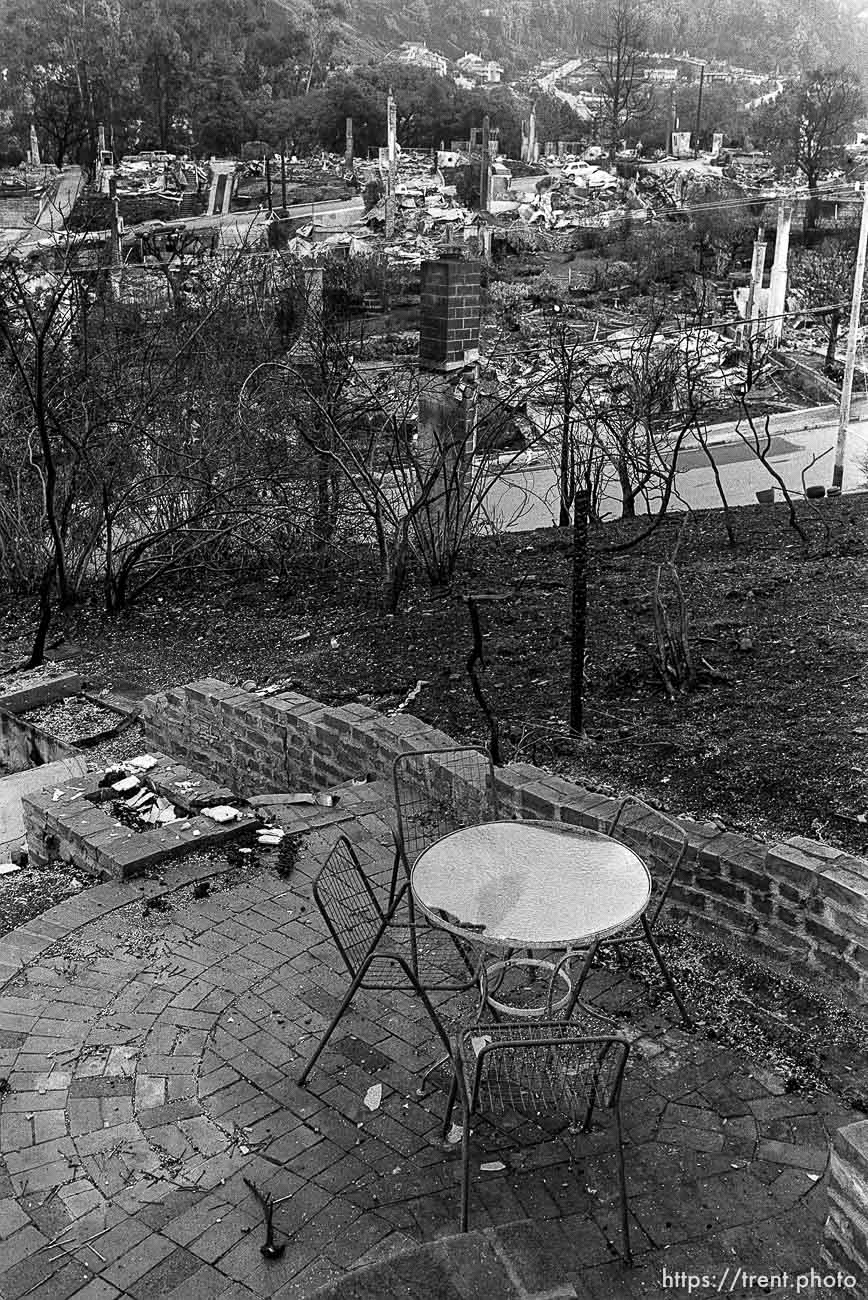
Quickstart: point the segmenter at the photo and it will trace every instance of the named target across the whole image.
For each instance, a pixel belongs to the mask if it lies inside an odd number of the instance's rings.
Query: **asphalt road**
[[[486,499],[487,515],[512,532],[550,526],[556,519],[558,502],[554,469],[544,467],[513,470],[493,485]],[[802,495],[802,471],[807,484],[830,484],[838,424],[830,423],[812,429],[780,432],[772,435],[770,460],[794,495]],[[733,506],[756,504],[756,491],[773,485],[774,479],[741,440],[728,440],[711,448],[728,503]],[[720,508],[721,502],[707,458],[700,449],[689,448],[680,455],[673,509]],[[868,488],[868,418],[850,424],[844,472],[844,492]],[[621,515],[618,494],[610,491],[604,498],[605,512],[615,518]]]

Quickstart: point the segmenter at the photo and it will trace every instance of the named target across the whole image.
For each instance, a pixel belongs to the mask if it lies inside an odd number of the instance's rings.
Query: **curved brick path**
[[[371,867],[387,863],[388,827],[383,819],[360,807],[361,817],[309,816],[306,847],[291,883],[266,870],[204,900],[194,900],[190,884],[204,869],[173,868],[159,881],[99,886],[0,941],[0,1076],[9,1079],[0,1108],[0,1298],[110,1300],[123,1295],[138,1300],[305,1296],[328,1283],[335,1297],[465,1297],[646,1295],[658,1290],[663,1267],[708,1271],[728,1264],[796,1270],[818,1264],[829,1133],[850,1117],[826,1097],[786,1097],[779,1082],[732,1055],[672,1029],[667,1007],[644,1018],[624,1094],[637,1269],[626,1275],[609,1242],[618,1240],[612,1148],[606,1131],[581,1138],[534,1129],[480,1132],[485,1158],[504,1161],[504,1173],[476,1174],[471,1237],[457,1238],[457,1162],[433,1146],[445,1097],[439,1089],[419,1102],[415,1082],[434,1049],[429,1029],[408,997],[363,994],[302,1091],[293,1078],[345,983],[309,899],[310,878],[327,850],[333,820],[350,830]],[[287,1252],[276,1264],[262,1260],[261,1214],[244,1178],[282,1199],[274,1218]],[[603,973],[595,978],[595,995],[613,1008],[633,1000],[637,990]],[[383,1104],[372,1116],[361,1102],[371,1082],[383,1083]],[[143,895],[168,895],[167,910],[142,909]]]

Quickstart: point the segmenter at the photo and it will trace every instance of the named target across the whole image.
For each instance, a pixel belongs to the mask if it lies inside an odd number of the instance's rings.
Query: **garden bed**
[[[817,517],[803,507],[811,539],[806,547],[787,526],[785,505],[732,510],[737,546],[728,547],[720,510],[697,513],[679,545],[678,564],[690,619],[693,654],[713,666],[715,678],[671,702],[662,690],[649,660],[656,566],[673,548],[680,522],[675,516],[634,552],[611,553],[641,526],[624,521],[593,532],[586,673],[586,743],[578,746],[568,738],[571,531],[543,530],[482,541],[468,551],[451,593],[436,593],[414,574],[397,616],[383,616],[378,607],[375,577],[368,554],[350,549],[329,567],[313,570],[305,558],[279,581],[202,581],[163,587],[120,619],[106,618],[95,600],[72,611],[63,630],[81,648],[77,668],[109,680],[132,679],[151,690],[208,676],[261,687],[278,681],[326,702],[359,700],[389,712],[416,692],[407,709],[459,739],[484,739],[486,728],[464,669],[472,638],[461,592],[474,591],[490,597],[480,604],[487,661],[482,685],[501,723],[505,758],[530,759],[593,787],[638,793],[675,812],[719,819],[730,827],[774,838],[803,834],[864,854],[868,839],[868,730],[865,713],[868,642],[864,580],[868,539],[868,495],[821,501]],[[0,640],[22,649],[30,611],[19,602],[0,616]]]

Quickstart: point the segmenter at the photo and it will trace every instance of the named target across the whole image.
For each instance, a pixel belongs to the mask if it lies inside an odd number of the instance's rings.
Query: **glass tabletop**
[[[629,847],[603,834],[579,827],[544,821],[497,821],[460,829],[436,841],[419,856],[411,872],[414,901],[433,923],[471,942],[507,948],[564,949],[583,946],[629,927],[646,909],[651,895],[651,879],[647,867]]]

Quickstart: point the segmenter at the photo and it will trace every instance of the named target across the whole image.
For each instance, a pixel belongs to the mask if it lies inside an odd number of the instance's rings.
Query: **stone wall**
[[[670,896],[675,909],[707,935],[749,950],[751,957],[831,983],[847,1000],[864,1003],[868,990],[868,861],[799,837],[770,845],[721,829],[718,825],[681,819],[689,837],[689,853]],[[385,716],[358,703],[332,708],[292,691],[264,697],[209,679],[145,699],[142,717],[148,743],[246,795],[325,788],[364,774],[388,779],[395,756],[405,751],[450,748],[455,741],[411,715]],[[604,830],[611,820],[616,801],[526,764],[513,764],[496,772],[503,815],[551,819]],[[644,845],[653,868],[654,846],[665,834],[665,823],[652,816],[630,827],[640,853]],[[431,789],[447,784],[460,803],[446,759],[431,764]]]
[[[839,1128],[833,1139],[828,1190],[830,1210],[825,1229],[823,1256],[824,1270],[847,1273],[858,1282],[868,1278],[868,1120]]]

